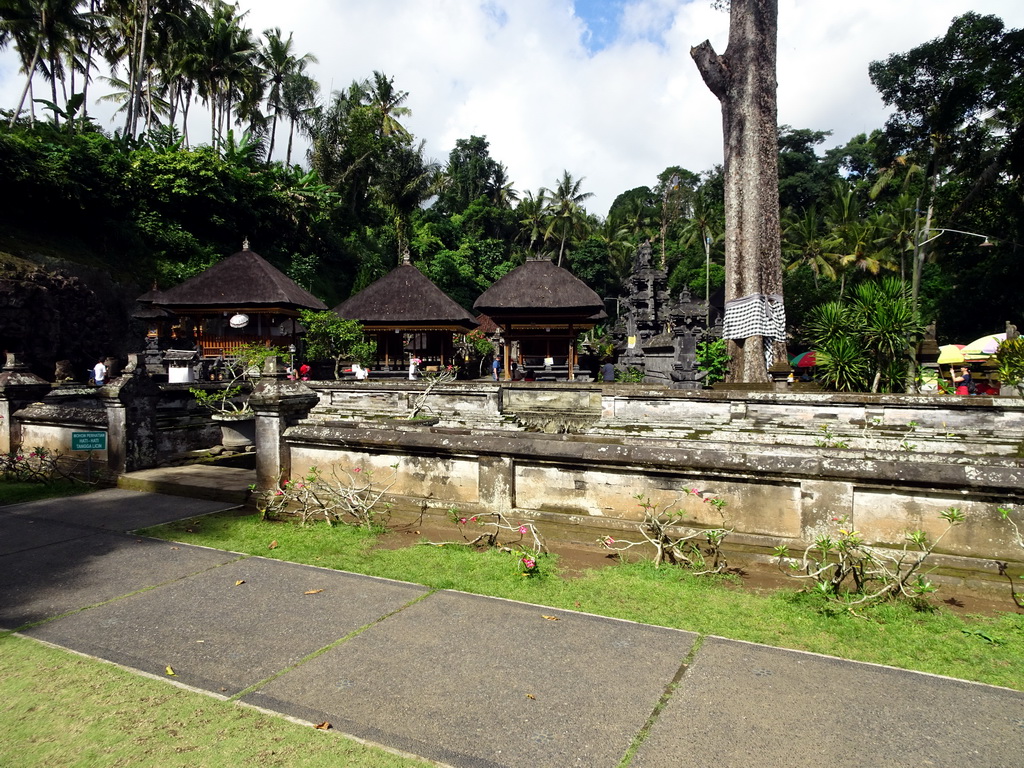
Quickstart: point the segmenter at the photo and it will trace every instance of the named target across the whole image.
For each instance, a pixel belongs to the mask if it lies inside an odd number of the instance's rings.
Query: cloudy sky
[[[656,182],[657,173],[674,164],[699,173],[722,161],[719,102],[705,87],[689,55],[690,48],[708,38],[720,54],[727,47],[728,13],[714,10],[710,0],[288,0],[239,0],[249,27],[258,33],[273,26],[294,34],[297,53],[314,53],[320,61],[311,70],[326,94],[379,70],[394,78],[396,87],[408,92],[412,115],[403,121],[416,137],[426,140],[427,155],[443,163],[457,139],[479,134],[489,139],[492,157],[506,165],[517,191],[553,187],[564,169],[583,180],[584,190],[594,193],[586,208],[602,216],[619,192]],[[999,16],[1012,28],[1024,27],[1023,0],[779,0],[779,123],[833,132],[825,147],[842,144],[855,135],[883,126],[887,112],[867,76],[868,63],[943,35],[953,18],[969,10]],[[16,104],[20,79],[11,52],[0,55],[0,105]]]

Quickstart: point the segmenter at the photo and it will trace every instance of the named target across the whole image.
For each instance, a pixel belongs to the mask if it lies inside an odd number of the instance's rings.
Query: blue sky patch
[[[575,0],[574,5],[576,15],[586,23],[590,33],[584,37],[583,42],[591,53],[599,52],[617,39],[619,25],[625,0]]]

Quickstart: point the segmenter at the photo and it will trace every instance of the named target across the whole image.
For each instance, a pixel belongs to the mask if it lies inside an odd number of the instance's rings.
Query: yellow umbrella
[[[963,345],[951,344],[939,346],[939,351],[938,364],[948,364],[961,363],[965,362],[965,358],[962,352]]]

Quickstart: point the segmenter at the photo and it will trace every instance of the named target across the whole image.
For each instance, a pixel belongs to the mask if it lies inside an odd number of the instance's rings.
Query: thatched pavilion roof
[[[479,297],[474,304],[475,309],[488,315],[500,322],[503,318],[531,316],[574,317],[596,318],[604,315],[604,304],[600,297],[580,279],[547,259],[531,259],[507,274],[496,282]]]
[[[154,284],[153,288],[140,296],[136,299],[132,317],[141,320],[152,320],[167,319],[173,317],[172,313],[158,306],[163,295]]]
[[[163,292],[153,303],[172,310],[180,314],[187,310],[247,309],[252,310],[327,310],[323,302],[299,286],[255,252],[250,250],[246,244],[241,251],[226,258],[199,274]]]
[[[334,312],[346,319],[358,320],[369,328],[376,326],[447,330],[463,329],[470,330],[477,325],[472,315],[444,293],[418,269],[410,263],[405,263],[334,308]]]

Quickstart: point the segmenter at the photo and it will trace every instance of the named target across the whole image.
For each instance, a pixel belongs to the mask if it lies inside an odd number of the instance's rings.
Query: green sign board
[[[90,432],[72,432],[72,444],[71,449],[74,451],[105,451],[107,448],[107,433],[103,431],[92,431]]]

